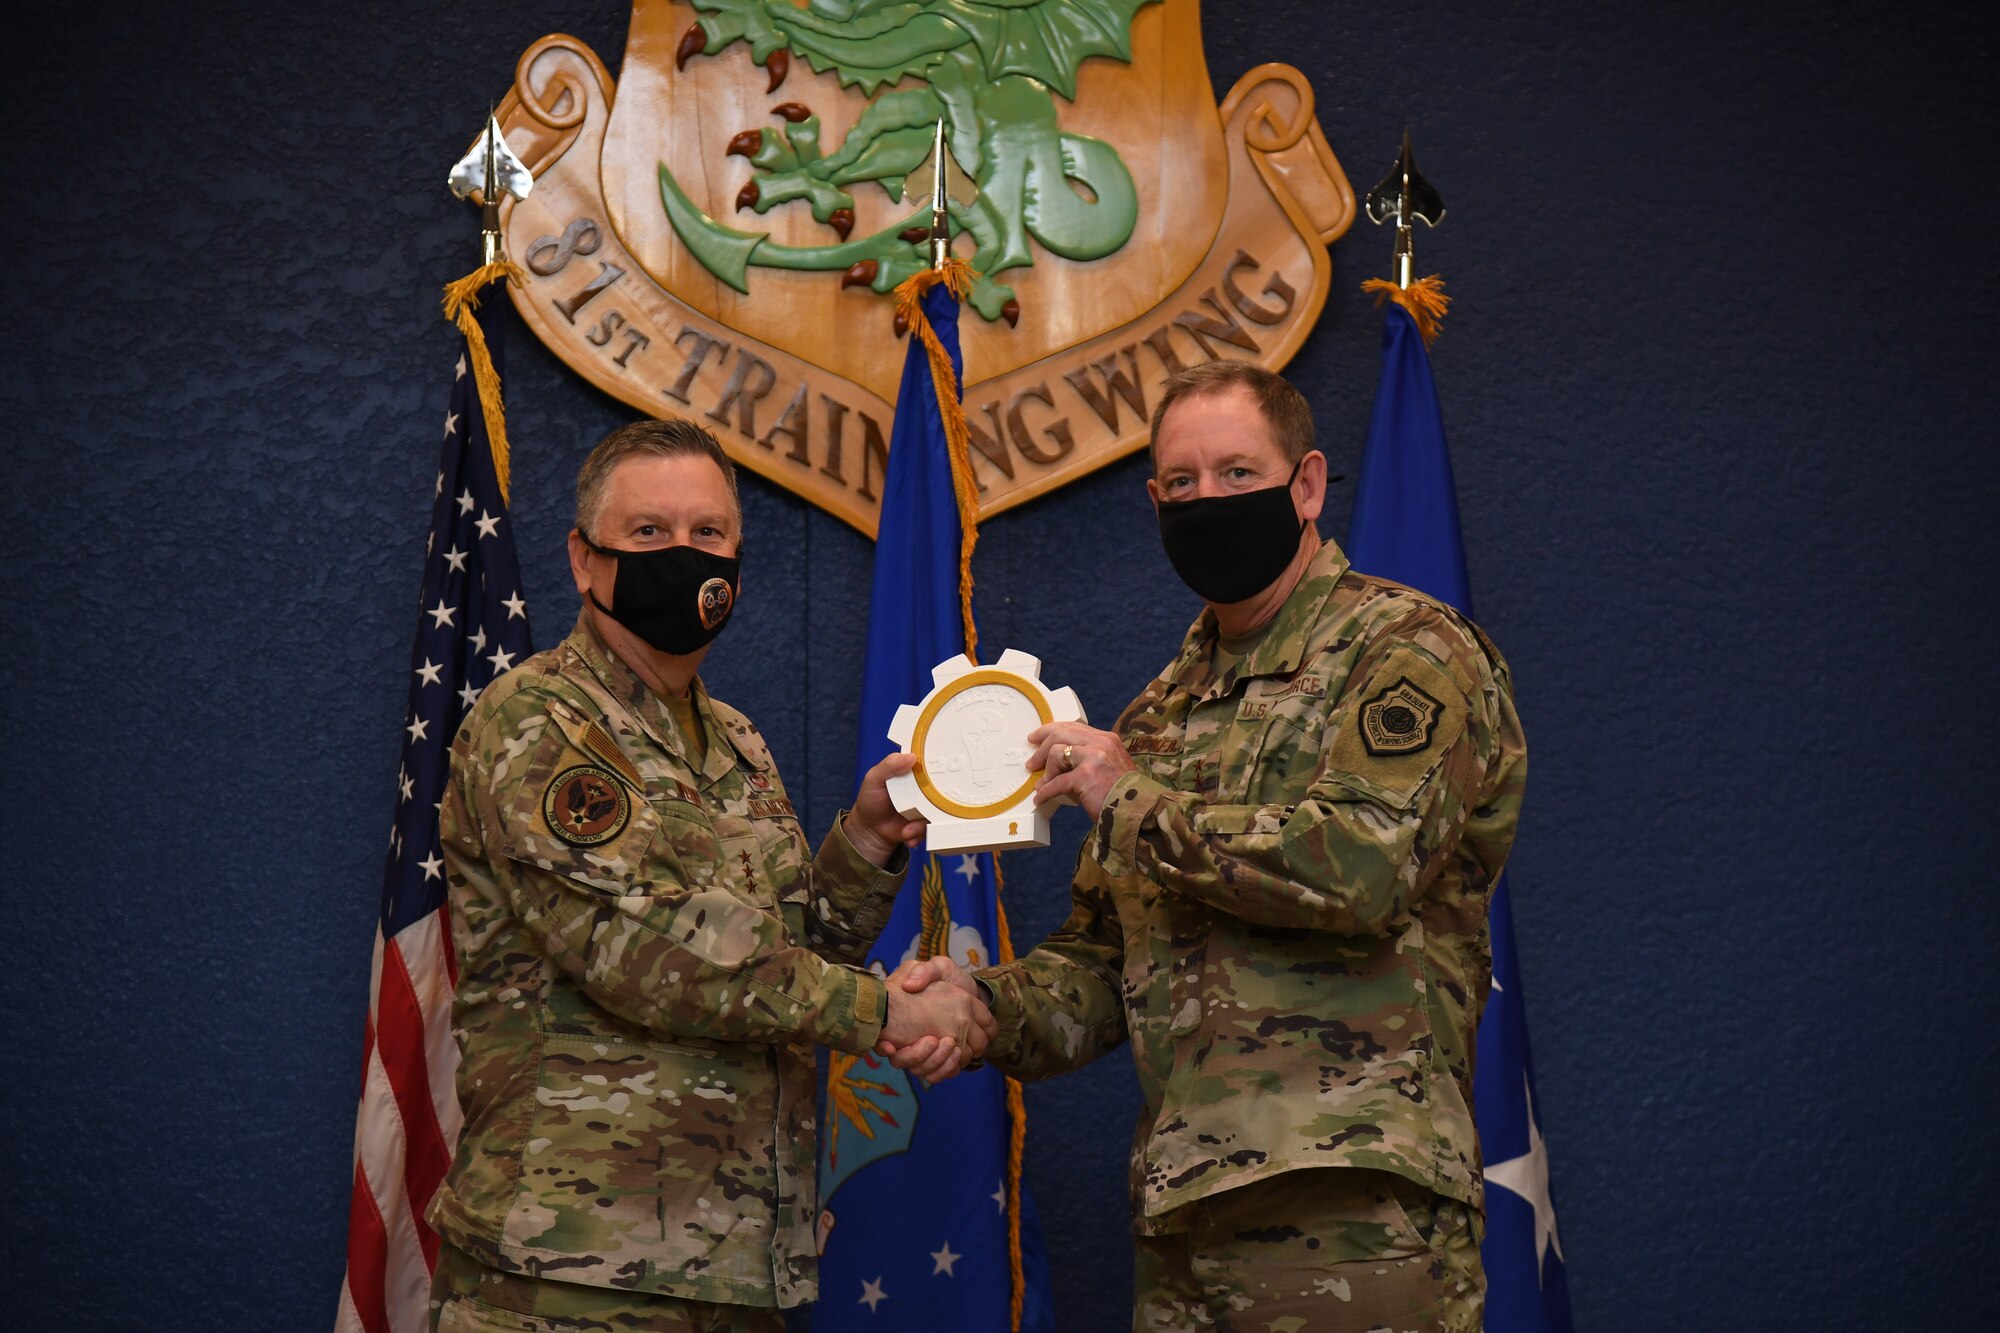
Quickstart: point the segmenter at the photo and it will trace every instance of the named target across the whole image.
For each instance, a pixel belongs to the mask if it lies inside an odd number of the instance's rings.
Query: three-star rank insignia
[[[609,771],[593,765],[576,765],[558,772],[543,797],[543,816],[553,835],[575,846],[596,846],[616,837],[627,825],[632,810],[624,788]]]
[[[1405,676],[1364,703],[1360,709],[1359,726],[1364,745],[1369,754],[1378,757],[1413,754],[1424,750],[1431,742],[1444,706]]]

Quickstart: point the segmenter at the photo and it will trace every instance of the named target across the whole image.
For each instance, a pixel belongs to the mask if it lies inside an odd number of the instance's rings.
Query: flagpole
[[[510,271],[500,244],[497,201],[508,190],[511,158],[490,112],[483,141],[450,175],[455,194],[482,188],[482,265],[446,290],[445,311],[463,335],[444,424],[425,553],[417,631],[413,636],[394,818],[383,873],[364,1042],[362,1093],[356,1115],[346,1266],[335,1316],[336,1333],[423,1326],[441,1241],[425,1219],[430,1203],[446,1178],[462,1123],[455,1091],[456,1050],[450,1038],[450,1008],[457,978],[437,814],[447,786],[451,738],[484,687],[532,653],[532,636],[508,519],[498,372],[474,312],[481,287]]]
[[[970,438],[962,407],[962,385],[924,310],[925,293],[934,286],[944,287],[954,301],[964,300],[976,275],[966,262],[950,254],[949,204],[954,197],[968,205],[976,196],[976,187],[956,165],[947,146],[945,119],[935,122],[928,196],[930,223],[928,242],[929,270],[903,282],[895,292],[898,325],[914,332],[926,348],[938,400],[961,525],[959,588],[967,658],[976,665],[978,636],[973,610],[972,557],[978,538],[978,503],[970,455]],[[1020,1081],[1007,1077],[1004,1090],[1009,1124],[1005,1206],[1007,1218],[1010,1287],[1009,1330],[1019,1333],[1023,1322],[1027,1283],[1022,1238],[1021,1179],[1025,1147],[1025,1101]],[[1015,953],[1004,904],[1004,879],[998,853],[989,853],[994,879],[995,957],[1002,964],[1013,961]],[[922,192],[922,168],[905,182],[905,202],[916,202],[911,193]]]
[[[1406,132],[1396,163],[1366,199],[1367,212],[1378,225],[1396,222],[1392,280],[1370,279],[1362,288],[1402,308],[1411,322],[1385,311],[1382,375],[1370,420],[1346,547],[1355,568],[1409,585],[1471,615],[1472,605],[1448,446],[1427,352],[1448,303],[1440,276],[1414,279],[1413,219],[1435,226],[1444,218],[1443,200],[1418,170]],[[1486,1234],[1481,1250],[1486,1282],[1484,1326],[1490,1333],[1569,1333],[1571,1327],[1565,1262],[1548,1181],[1548,1158],[1540,1129],[1507,876],[1504,872],[1494,882],[1488,913],[1492,986],[1477,1029],[1473,1111],[1481,1146],[1486,1186]]]

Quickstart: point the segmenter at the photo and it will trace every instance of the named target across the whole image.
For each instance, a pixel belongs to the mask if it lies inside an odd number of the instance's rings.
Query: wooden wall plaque
[[[620,80],[575,38],[551,34],[527,48],[499,114],[509,142],[537,178],[533,194],[501,208],[507,249],[529,280],[512,294],[526,323],[574,370],[642,412],[702,420],[740,463],[873,535],[902,353],[888,292],[925,260],[900,184],[929,151],[934,120],[944,116],[953,155],[979,185],[979,199],[954,211],[955,250],[983,274],[959,319],[982,515],[1010,508],[1144,446],[1156,386],[1176,368],[1226,356],[1281,368],[1309,333],[1324,303],[1330,272],[1326,247],[1353,221],[1354,194],[1316,121],[1310,84],[1282,63],[1253,68],[1215,105],[1203,55],[1198,0],[1048,0],[1042,5],[954,3],[886,28],[880,16],[910,11],[846,0],[636,0]]]

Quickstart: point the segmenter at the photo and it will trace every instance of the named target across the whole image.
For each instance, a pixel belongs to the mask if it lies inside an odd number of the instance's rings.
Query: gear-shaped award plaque
[[[921,703],[900,706],[889,729],[889,738],[920,761],[913,773],[889,779],[887,793],[903,816],[928,820],[927,848],[936,854],[993,851],[1048,846],[1050,805],[1037,807],[1032,797],[1041,775],[1025,768],[1033,749],[1026,738],[1037,727],[1056,721],[1085,721],[1084,709],[1072,688],[1049,690],[1041,683],[1039,658],[1011,648],[990,666],[978,666],[962,653],[933,668],[934,687]]]

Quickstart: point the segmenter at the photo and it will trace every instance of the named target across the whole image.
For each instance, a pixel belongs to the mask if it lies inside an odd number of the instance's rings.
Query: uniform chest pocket
[[[714,825],[719,844],[720,873],[730,893],[757,906],[772,910],[782,901],[795,901],[805,893],[803,836],[787,804],[787,813],[758,818],[733,813],[717,815]]]
[[[1237,712],[1236,726],[1241,748],[1250,760],[1242,777],[1244,803],[1260,805],[1297,805],[1319,771],[1327,737],[1328,720],[1325,677],[1308,671],[1290,679],[1262,679],[1251,683]]]
[[[656,858],[661,864],[661,888],[666,891],[704,890],[713,886],[724,871],[724,850],[718,829],[700,805],[680,793],[663,796],[656,793],[651,802],[660,830],[656,843]]]
[[[810,858],[805,837],[797,817],[790,813],[789,802],[784,802],[785,811],[758,821],[762,861],[780,902],[801,903],[808,897],[809,885],[805,870]]]
[[[1178,722],[1159,712],[1142,713],[1123,727],[1122,742],[1140,771],[1154,780],[1170,786],[1177,785],[1180,767],[1185,751],[1185,734]]]

